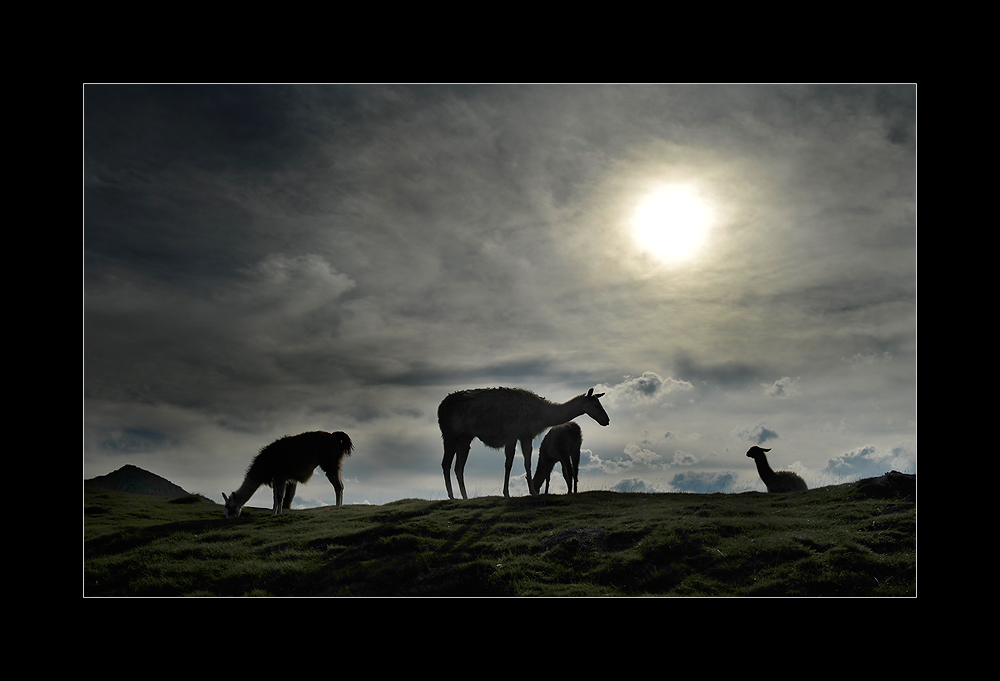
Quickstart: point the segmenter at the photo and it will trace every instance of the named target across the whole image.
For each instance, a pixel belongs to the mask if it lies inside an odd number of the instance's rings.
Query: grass
[[[860,596],[916,596],[916,505],[912,499],[866,494],[853,483],[790,494],[650,494],[595,491],[573,495],[433,501],[406,499],[379,506],[330,507],[289,511],[274,519],[266,509],[245,508],[240,519],[225,521],[220,506],[191,497],[171,501],[95,490],[84,491],[84,595],[89,596]]]

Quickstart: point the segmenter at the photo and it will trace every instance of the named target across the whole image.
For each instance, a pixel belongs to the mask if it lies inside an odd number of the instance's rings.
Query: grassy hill
[[[84,490],[84,595],[89,596],[899,596],[916,596],[916,508],[913,476],[878,478],[791,494],[648,494],[595,491],[573,495],[433,501],[408,499],[377,506],[330,507],[289,511],[274,519],[266,509],[245,508],[240,519],[225,521],[221,507],[194,496],[166,499],[95,489]]]

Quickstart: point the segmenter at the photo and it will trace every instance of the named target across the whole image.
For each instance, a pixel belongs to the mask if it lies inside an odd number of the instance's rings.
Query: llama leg
[[[286,483],[284,493],[284,498],[281,509],[290,510],[297,486],[297,483],[293,480],[291,480]]]
[[[273,500],[272,517],[281,514],[281,507],[284,495],[285,482],[276,480],[272,482],[273,496]]]
[[[343,500],[344,484],[342,478],[341,469],[338,467],[334,472],[324,471],[328,479],[334,488],[336,495],[336,504],[338,507],[343,505]]]
[[[336,503],[338,507],[343,506],[344,485],[341,478],[338,473],[337,480],[334,484],[336,499]]]
[[[526,479],[530,495],[537,495],[538,491],[533,484],[531,473],[532,445],[532,442],[531,438],[521,439],[521,446],[526,472]]]
[[[451,481],[451,465],[455,455],[454,449],[450,449],[448,444],[446,441],[444,455],[442,461],[442,466],[445,483],[449,499],[454,499]]]
[[[451,471],[452,463],[460,446],[458,440],[452,437],[444,436],[444,455],[442,461],[442,467],[447,491],[449,499],[455,499],[451,481]],[[456,464],[456,476],[458,476],[458,467]]]
[[[572,479],[572,470],[570,458],[567,454],[560,460],[563,476],[567,486],[567,494],[571,494],[573,490]]]
[[[514,458],[516,454],[516,442],[508,443],[505,448],[505,475],[503,491],[505,498],[509,498],[509,478]],[[530,487],[530,480],[529,482],[529,489]]]
[[[455,468],[455,473],[463,499],[468,499],[466,488],[464,482],[464,469],[470,452],[472,439],[462,439],[458,444],[456,455],[457,458]],[[451,492],[450,480],[448,487]]]

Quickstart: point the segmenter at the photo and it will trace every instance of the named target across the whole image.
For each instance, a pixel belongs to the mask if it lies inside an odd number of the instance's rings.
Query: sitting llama
[[[798,475],[790,471],[773,471],[769,465],[765,453],[770,451],[769,447],[766,449],[754,446],[747,451],[746,456],[754,459],[757,467],[758,472],[769,493],[808,491],[807,483]]]
[[[505,463],[504,496],[509,497],[509,476],[519,441],[524,459],[529,491],[532,495],[537,494],[531,475],[532,439],[547,428],[567,422],[585,413],[603,426],[607,426],[610,420],[599,400],[603,393],[595,395],[592,388],[586,395],[579,395],[562,404],[553,403],[525,389],[500,387],[498,388],[465,390],[450,394],[439,404],[438,419],[444,445],[442,466],[449,498],[454,499],[450,475],[451,464],[455,459],[455,472],[463,498],[468,499],[464,482],[464,471],[473,438],[479,438],[487,447],[505,450]]]
[[[543,439],[539,449],[539,459],[533,482],[536,491],[540,492],[542,480],[545,484],[545,493],[548,494],[550,478],[555,463],[561,463],[562,473],[568,488],[568,494],[577,492],[579,467],[581,453],[582,437],[580,426],[574,422],[564,424],[552,427]]]
[[[227,519],[238,517],[243,506],[261,485],[269,485],[273,491],[273,503],[272,516],[279,515],[283,509],[290,509],[298,482],[307,483],[317,466],[321,468],[335,489],[337,506],[342,506],[344,485],[342,480],[341,471],[344,457],[352,455],[353,445],[348,435],[343,432],[327,433],[319,430],[281,438],[261,449],[248,468],[242,485],[228,497],[223,493],[225,502],[224,515]]]

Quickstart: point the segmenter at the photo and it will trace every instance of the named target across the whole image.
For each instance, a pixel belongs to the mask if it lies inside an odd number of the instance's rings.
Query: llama
[[[790,471],[773,471],[769,465],[765,453],[771,450],[756,446],[752,446],[747,452],[746,456],[754,459],[759,474],[769,493],[778,493],[804,491],[808,490],[807,484],[799,475]]]
[[[545,481],[545,493],[548,494],[550,478],[555,463],[561,463],[562,473],[568,488],[567,494],[577,492],[579,467],[581,453],[582,435],[579,425],[574,422],[564,424],[552,427],[545,436],[539,448],[539,458],[533,482],[536,491],[541,491],[541,481]]]
[[[332,433],[315,431],[281,438],[261,449],[251,462],[241,486],[229,496],[222,495],[225,501],[224,516],[228,518],[238,517],[243,506],[262,484],[273,488],[273,503],[272,516],[279,515],[283,509],[290,509],[298,482],[307,483],[318,465],[336,490],[336,506],[342,506],[344,486],[341,473],[344,456],[350,456],[353,449],[353,444],[347,434],[339,431]]]
[[[442,466],[449,498],[454,499],[450,475],[451,462],[455,459],[455,472],[463,499],[468,499],[464,482],[464,471],[473,438],[479,438],[487,447],[506,450],[504,496],[509,497],[509,477],[519,440],[524,460],[529,491],[533,495],[538,494],[531,477],[532,439],[548,427],[567,422],[585,413],[603,426],[608,426],[610,419],[599,400],[603,393],[594,395],[592,387],[586,395],[579,395],[562,404],[551,402],[530,391],[518,388],[499,387],[465,390],[449,394],[438,407],[438,419],[444,445]]]

